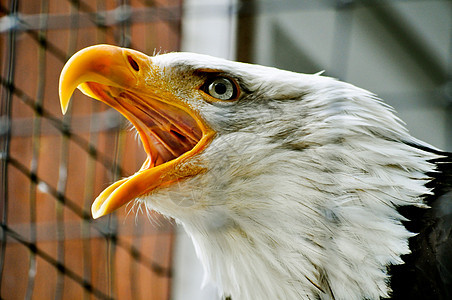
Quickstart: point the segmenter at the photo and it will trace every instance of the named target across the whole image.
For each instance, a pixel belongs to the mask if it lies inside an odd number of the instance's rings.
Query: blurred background
[[[208,284],[202,288],[203,272],[189,239],[173,222],[156,214],[148,216],[130,206],[100,220],[91,220],[90,206],[94,198],[109,184],[138,170],[146,157],[126,121],[113,110],[76,92],[68,114],[61,116],[58,95],[58,78],[65,61],[78,50],[90,45],[104,43],[133,48],[149,54],[177,51],[192,51],[247,62],[257,63],[305,73],[319,72],[351,83],[376,93],[394,108],[414,136],[445,150],[452,150],[452,2],[444,0],[355,1],[247,0],[0,0],[0,70],[1,74],[0,159],[1,169],[0,202],[0,298],[8,299],[219,299],[215,287]]]

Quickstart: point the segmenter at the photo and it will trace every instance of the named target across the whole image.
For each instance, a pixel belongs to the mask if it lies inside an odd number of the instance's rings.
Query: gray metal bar
[[[161,21],[178,21],[181,17],[181,11],[179,6],[151,7],[133,8],[128,5],[121,5],[114,9],[101,12],[80,12],[76,15],[78,18],[78,28],[96,27],[107,27],[129,22],[132,23],[147,23]],[[47,15],[47,22],[44,26],[41,21],[42,16],[38,14],[31,15],[22,14],[8,15],[0,18],[0,33],[5,33],[11,31],[21,31],[38,30],[73,29],[73,19],[74,15],[68,14],[51,14]]]
[[[400,45],[406,49],[406,53],[415,61],[432,80],[435,84],[442,85],[447,81],[450,75],[448,72],[447,67],[443,64],[429,45],[421,36],[395,8],[390,1],[377,0],[361,0],[359,2],[368,7],[370,12],[374,15],[393,37],[398,41]]]
[[[8,225],[8,174],[10,151],[11,131],[9,127],[4,137],[0,141],[0,177],[1,182],[0,189],[0,196],[1,202],[0,211],[1,223],[0,238],[2,239],[0,247],[0,294],[1,294],[3,274],[6,256],[6,228]],[[15,32],[9,32],[6,41],[6,52],[8,57],[4,72],[5,80],[5,88],[2,89],[1,98],[0,113],[2,117],[6,118],[6,123],[10,124],[12,117],[12,106],[14,79],[16,51],[15,50],[17,35]],[[14,16],[17,13],[19,5],[19,0],[10,0],[10,10]]]
[[[72,118],[71,125],[71,132],[76,133],[98,132],[118,130],[126,123],[125,119],[118,112],[113,109],[109,109],[102,112],[84,116],[76,116]],[[23,137],[32,136],[33,132],[33,118],[16,118],[12,120],[10,124],[7,121],[6,117],[0,117],[0,137],[6,134],[9,126],[11,125],[11,135],[15,137]],[[47,136],[52,135],[61,135],[61,131],[45,119],[44,120],[41,125],[41,135]]]
[[[159,234],[166,234],[171,232],[174,225],[172,224],[166,219],[164,217],[158,216],[158,220],[159,226],[150,226],[149,221],[143,213],[141,216],[129,216],[131,217],[120,221],[121,225],[116,229],[112,229],[107,218],[102,218],[96,221],[76,220],[65,220],[63,229],[65,233],[64,240],[57,232],[57,222],[41,222],[38,224],[34,224],[38,239],[35,242],[47,242],[75,240],[98,238],[104,239],[107,235],[116,234],[122,237],[127,236],[135,236],[136,232],[135,228],[140,227],[140,236],[147,236]],[[28,241],[30,240],[32,234],[30,226],[30,223],[22,223],[18,224],[9,224],[8,227]],[[90,226],[90,233],[88,237],[84,236],[82,231],[83,223],[95,223],[96,227]],[[14,243],[14,240],[8,240],[8,243]]]

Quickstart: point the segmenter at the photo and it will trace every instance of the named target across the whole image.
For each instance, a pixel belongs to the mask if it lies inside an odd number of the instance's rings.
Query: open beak
[[[63,114],[67,111],[70,99],[76,87],[86,95],[103,102],[116,109],[132,123],[140,135],[147,157],[140,170],[130,177],[119,180],[108,187],[96,198],[92,206],[92,214],[94,218],[98,218],[109,213],[136,198],[150,193],[159,187],[163,187],[188,177],[196,175],[204,171],[201,167],[186,163],[190,158],[202,151],[212,139],[214,133],[194,110],[167,89],[167,81],[161,77],[163,73],[158,67],[152,63],[152,58],[133,50],[107,45],[96,45],[81,50],[72,56],[63,68],[60,78],[59,87],[60,102]]]

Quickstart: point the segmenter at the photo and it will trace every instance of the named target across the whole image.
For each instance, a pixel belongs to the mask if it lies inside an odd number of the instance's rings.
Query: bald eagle
[[[80,50],[65,65],[60,78],[60,100],[63,113],[67,110],[70,98],[75,89],[116,109],[132,123],[140,136],[147,158],[138,172],[109,185],[95,200],[92,206],[93,218],[100,218],[132,200],[175,220],[190,234],[208,278],[218,286],[222,294],[236,300],[267,299],[452,299],[452,215],[450,155],[411,136],[390,108],[370,92],[325,76],[300,74],[268,67],[242,63],[191,53],[171,53],[150,57],[137,51],[108,45],[97,45]]]

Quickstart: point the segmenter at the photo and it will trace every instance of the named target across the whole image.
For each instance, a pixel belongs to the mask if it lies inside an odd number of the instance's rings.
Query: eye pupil
[[[216,85],[215,83],[215,92],[220,95],[224,94],[227,90],[227,88],[225,84],[221,83],[217,83]]]
[[[220,100],[229,100],[234,99],[237,95],[237,88],[236,86],[231,79],[223,77],[218,77],[207,82],[205,91],[211,96]]]

